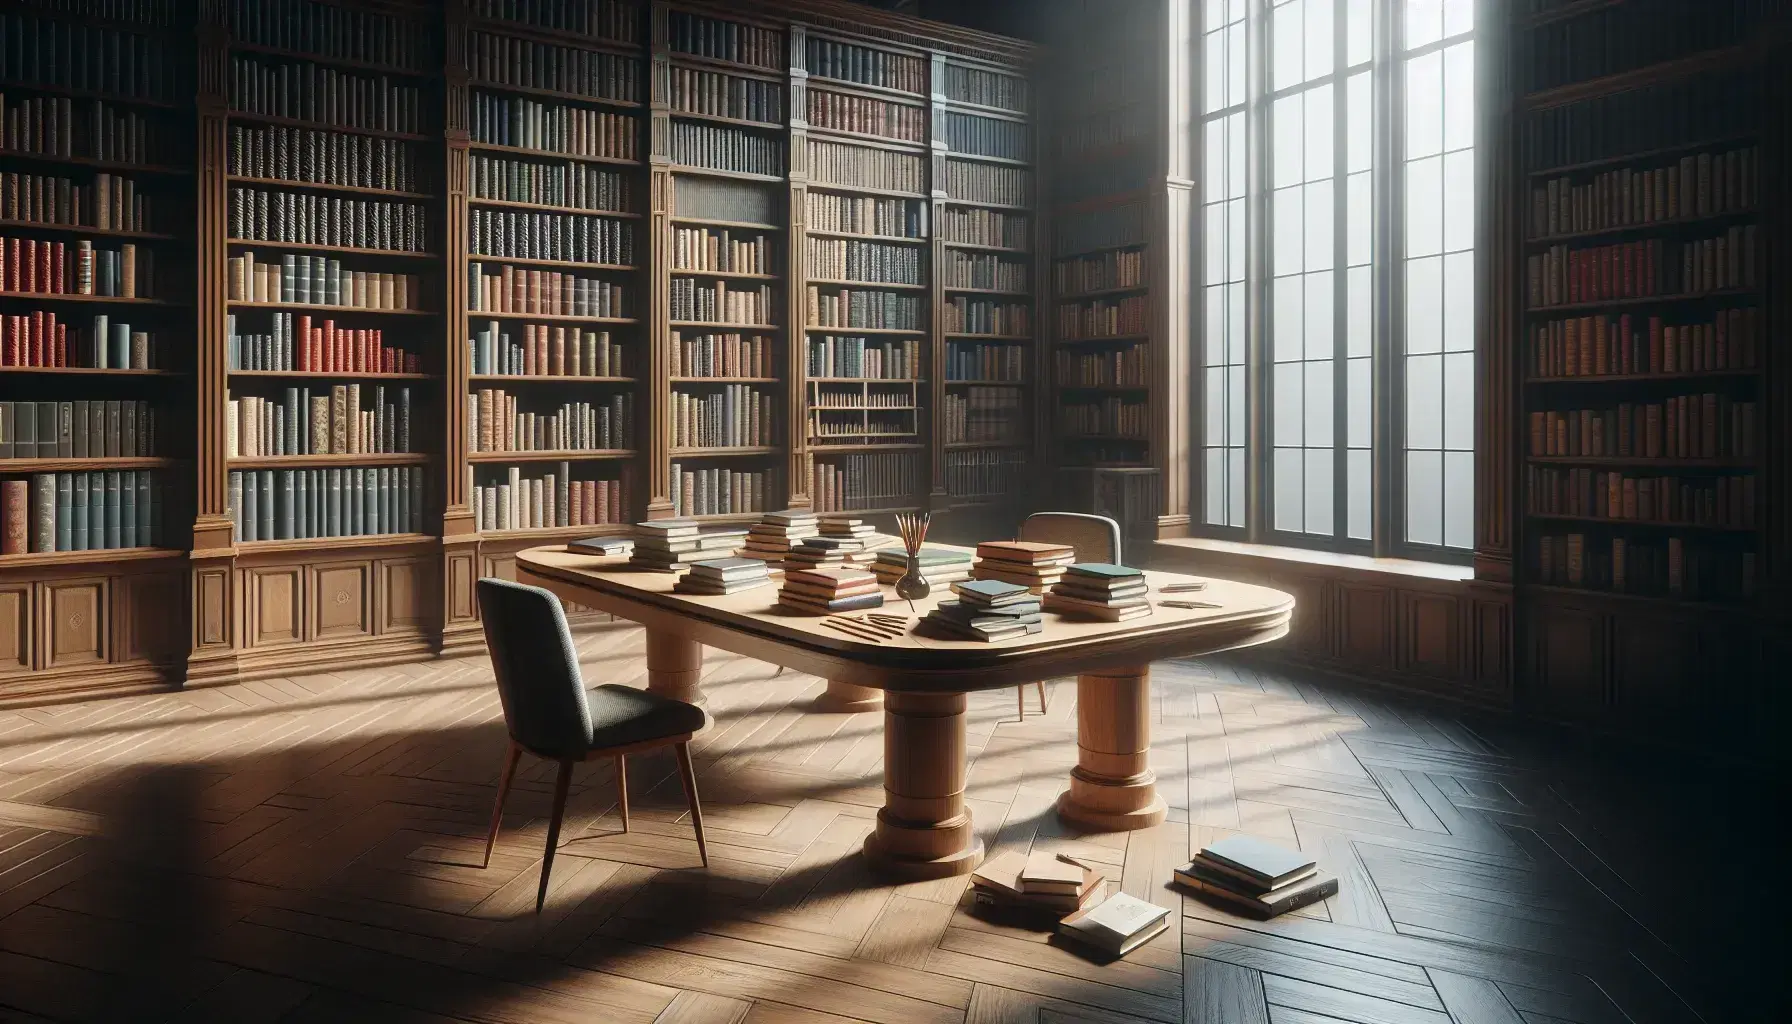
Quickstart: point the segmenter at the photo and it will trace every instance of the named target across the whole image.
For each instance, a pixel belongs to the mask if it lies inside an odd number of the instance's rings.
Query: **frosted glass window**
[[[1201,334],[1203,456],[1202,475],[1205,495],[1201,510],[1202,519],[1212,526],[1241,527],[1246,523],[1246,463],[1244,450],[1249,396],[1245,363],[1247,335],[1248,199],[1253,190],[1249,176],[1249,118],[1246,111],[1249,64],[1246,19],[1255,0],[1205,0],[1203,55],[1208,67],[1203,78],[1203,223],[1201,248],[1204,313]]]
[[[1438,545],[1442,543],[1442,517],[1440,488],[1436,486],[1408,487],[1406,504],[1407,540],[1416,544]],[[1408,481],[1438,481],[1442,474],[1442,459],[1440,451],[1408,451],[1406,459],[1406,477]]]
[[[1434,157],[1409,161],[1407,165],[1406,242],[1406,255],[1410,257],[1431,256],[1443,251],[1443,205],[1442,157]]]
[[[1333,445],[1334,425],[1333,410],[1336,385],[1330,360],[1305,362],[1305,402],[1301,410],[1305,423],[1303,443],[1311,448],[1321,448],[1329,453]]]
[[[1334,26],[1335,4],[1332,0],[1306,0],[1305,23],[1305,80],[1310,81],[1328,76],[1335,68],[1335,30]]]
[[[1335,292],[1334,275],[1330,272],[1319,272],[1305,275],[1305,300],[1303,309],[1304,323],[1304,357],[1310,360],[1331,359],[1335,353],[1335,318],[1334,314]]]
[[[1405,384],[1407,437],[1409,446],[1414,449],[1442,449],[1443,381],[1443,357],[1438,355],[1408,357]]]
[[[1347,396],[1348,404],[1346,422],[1347,427],[1346,444],[1350,449],[1368,449],[1372,441],[1373,391],[1372,362],[1369,356],[1347,360]]]
[[[1346,61],[1352,68],[1372,60],[1374,7],[1371,0],[1349,0],[1346,4]]]
[[[1353,449],[1348,453],[1347,466],[1348,476],[1348,538],[1355,540],[1372,540],[1373,519],[1372,508],[1373,481],[1370,451]]]
[[[1409,159],[1437,154],[1443,147],[1442,59],[1440,54],[1432,52],[1407,61],[1406,122],[1405,154]]]
[[[1274,529],[1296,533],[1303,532],[1305,514],[1304,475],[1304,460],[1302,450],[1297,448],[1277,448],[1274,453]]]
[[[1406,280],[1406,314],[1405,321],[1408,353],[1428,353],[1441,351],[1443,347],[1442,327],[1443,291],[1442,258],[1433,256],[1408,261]]]
[[[1305,0],[1287,0],[1275,7],[1272,19],[1272,48],[1273,88],[1279,90],[1298,85],[1303,80],[1304,56],[1303,17]]]
[[[1309,183],[1305,187],[1304,219],[1305,237],[1305,256],[1304,269],[1311,271],[1329,270],[1335,263],[1334,241],[1335,235],[1336,209],[1333,184],[1330,180]]]
[[[1346,133],[1347,144],[1346,167],[1347,172],[1367,171],[1372,166],[1373,142],[1372,119],[1372,79],[1368,71],[1350,76],[1346,86],[1346,103],[1347,117],[1351,130]]]
[[[1404,0],[1405,48],[1409,50],[1419,48],[1443,38],[1443,11],[1445,0]]]
[[[1372,270],[1369,266],[1352,267],[1347,273],[1347,355],[1354,357],[1369,357],[1372,351],[1373,335],[1373,309]]]

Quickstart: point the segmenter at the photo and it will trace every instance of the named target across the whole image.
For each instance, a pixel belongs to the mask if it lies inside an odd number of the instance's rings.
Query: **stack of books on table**
[[[1315,860],[1300,852],[1241,835],[1225,838],[1202,849],[1187,867],[1173,872],[1176,881],[1214,899],[1226,908],[1262,920],[1327,899],[1338,892],[1337,877],[1320,873]]]
[[[784,555],[783,566],[786,571],[797,569],[837,568],[852,564],[851,558],[861,552],[860,543],[855,539],[821,536],[807,537],[795,545]]]
[[[1068,615],[1105,621],[1118,621],[1150,615],[1153,609],[1147,597],[1148,587],[1144,573],[1139,569],[1105,563],[1074,563],[1067,567],[1063,578],[1045,595],[1044,606],[1046,610]]]
[[[969,553],[953,549],[923,546],[919,553],[919,566],[921,578],[931,586],[939,586],[971,578],[972,558]],[[907,572],[908,556],[904,549],[886,549],[876,551],[871,568],[882,584],[893,585]]]
[[[609,557],[631,555],[634,543],[630,538],[610,536],[598,536],[569,541],[566,546],[568,552]]]
[[[1049,854],[1008,852],[987,859],[972,875],[972,891],[974,904],[1001,910],[1030,912],[1058,917],[1077,911],[1099,900],[1105,892],[1105,878],[1099,871],[1064,862]]]
[[[665,572],[680,572],[689,568],[692,561],[733,556],[746,537],[746,528],[718,527],[704,530],[692,519],[664,519],[639,523],[634,526],[634,548],[628,565],[634,569]]]
[[[745,546],[741,550],[741,556],[762,559],[774,568],[780,568],[791,549],[805,539],[816,536],[818,532],[818,517],[808,510],[787,510],[763,514],[759,522],[749,527]]]
[[[727,595],[768,585],[773,582],[765,562],[760,559],[734,557],[693,561],[688,571],[674,586],[674,593],[713,595]]]
[[[836,542],[849,564],[869,565],[873,558],[872,552],[898,542],[896,537],[879,533],[870,523],[851,515],[830,513],[819,515],[819,538]]]
[[[972,577],[982,580],[997,580],[1026,586],[1033,594],[1042,594],[1061,579],[1067,566],[1075,561],[1075,549],[1067,545],[1024,541],[993,541],[980,543],[977,548],[978,559],[973,568]]]
[[[1123,956],[1167,930],[1171,915],[1169,909],[1120,892],[1076,912],[1062,920],[1058,927],[1059,934],[1072,938],[1110,956]]]
[[[923,619],[941,633],[954,639],[986,641],[995,641],[1038,632],[1043,628],[1040,600],[1024,586],[993,580],[967,580],[952,584],[952,590],[958,599],[942,601]]]
[[[875,575],[866,570],[850,567],[814,569],[786,569],[778,603],[781,608],[808,614],[822,615],[880,607],[883,603],[883,595]]]

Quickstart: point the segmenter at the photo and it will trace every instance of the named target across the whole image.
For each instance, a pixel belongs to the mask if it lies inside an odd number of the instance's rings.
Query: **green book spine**
[[[74,488],[72,510],[72,550],[91,550],[89,531],[90,473],[81,472],[74,474]]]
[[[121,474],[117,471],[105,471],[106,480],[105,509],[105,548],[116,549],[120,547],[122,538],[121,523],[122,500],[121,495]]]
[[[138,546],[151,546],[157,543],[154,518],[154,505],[152,475],[149,471],[140,471],[136,473],[137,479],[136,487],[137,495],[136,512],[137,542]]]
[[[72,531],[73,473],[56,474],[56,489],[55,524],[56,528],[55,551],[68,551],[73,549]]]
[[[136,478],[139,474],[135,471],[125,471],[120,474],[120,547],[129,548],[138,546],[136,523],[137,485]]]

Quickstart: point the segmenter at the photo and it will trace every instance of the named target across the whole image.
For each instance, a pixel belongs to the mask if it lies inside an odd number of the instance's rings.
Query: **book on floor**
[[[1231,835],[1201,849],[1200,855],[1261,885],[1272,888],[1307,874],[1316,866],[1316,860],[1302,852],[1243,835]]]
[[[1080,891],[1083,880],[1083,869],[1078,865],[1061,860],[1056,855],[1042,851],[1035,851],[1029,854],[1019,876],[1022,891],[1027,894],[1073,895]]]
[[[1198,857],[1187,866],[1174,872],[1174,877],[1177,882],[1213,899],[1229,909],[1254,918],[1267,919],[1329,898],[1339,891],[1338,879],[1334,876],[1321,874],[1316,869],[1285,884],[1265,891],[1252,891],[1238,876],[1217,870],[1213,863]]]
[[[1088,868],[1075,868],[1080,877],[1076,890],[1062,894],[1030,893],[1023,890],[1020,876],[1027,863],[1028,855],[1012,851],[991,856],[972,873],[973,903],[1002,910],[1018,910],[1050,914],[1058,918],[1077,910],[1104,895],[1105,877],[1100,871]]]
[[[1114,956],[1122,956],[1166,930],[1169,924],[1170,909],[1138,899],[1122,891],[1072,914],[1059,923],[1059,933]]]

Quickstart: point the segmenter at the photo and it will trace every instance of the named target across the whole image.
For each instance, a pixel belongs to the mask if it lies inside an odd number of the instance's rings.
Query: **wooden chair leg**
[[[536,910],[539,915],[544,904],[565,807],[570,782],[575,762],[568,760],[562,761],[557,778],[553,805],[539,885]]]
[[[1017,687],[1017,702],[1018,712],[1020,720],[1024,722],[1025,714],[1024,696],[1025,692],[1024,685]]]
[[[688,749],[688,743],[678,743],[675,748],[682,782],[692,816],[698,848],[703,866],[707,868],[708,864],[701,812],[692,762]]]
[[[1042,715],[1046,714],[1048,710],[1047,703],[1047,692],[1042,680],[1035,683],[1037,689]]]
[[[618,800],[618,807],[624,833],[629,832],[629,812],[627,782],[626,755],[618,755],[614,757]]]
[[[500,827],[502,813],[521,753],[523,749],[513,740],[509,740],[505,761],[502,771],[488,833],[488,837],[481,868],[488,867],[490,858]]]

